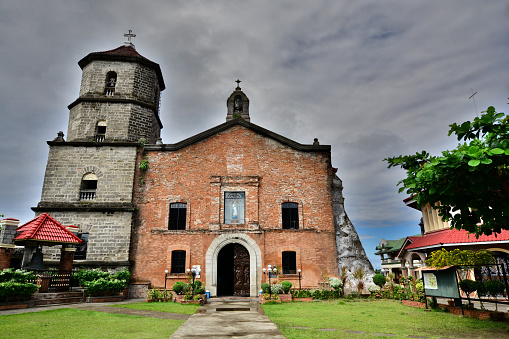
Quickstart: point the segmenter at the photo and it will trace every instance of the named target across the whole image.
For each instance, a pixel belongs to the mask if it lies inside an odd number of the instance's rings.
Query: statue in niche
[[[241,96],[239,95],[237,95],[234,99],[234,111],[243,111],[243,101]]]
[[[238,202],[236,201],[235,200],[232,204],[232,219],[238,219]]]
[[[108,83],[108,87],[115,87],[116,81],[116,79],[114,78],[110,78]]]

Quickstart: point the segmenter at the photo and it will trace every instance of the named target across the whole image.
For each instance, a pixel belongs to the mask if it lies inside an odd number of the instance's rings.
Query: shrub
[[[162,301],[166,301],[170,299],[170,297],[167,290],[159,290],[154,288],[150,290],[149,290],[147,294],[147,298],[148,300],[152,300],[160,302]]]
[[[179,281],[173,285],[172,289],[177,295],[181,295],[183,291],[184,285],[184,283]]]
[[[334,277],[330,277],[332,278],[329,278],[329,284],[333,289],[337,290],[341,290],[343,286],[343,282],[339,279]]]
[[[7,282],[11,281],[21,283],[26,283],[30,281],[34,281],[37,279],[36,275],[32,272],[18,269],[14,270],[13,268],[10,268],[0,271],[0,283],[3,282]]]
[[[492,279],[494,280],[489,280],[484,283],[486,289],[489,294],[493,297],[504,292],[505,288],[505,285],[499,280]]]
[[[198,295],[194,295],[193,300],[200,300],[201,299],[201,295],[197,294]]]
[[[120,280],[124,280],[128,281],[131,275],[128,269],[123,269],[112,276],[114,277],[112,278]]]
[[[476,291],[477,287],[477,285],[475,281],[468,279],[464,279],[459,282],[459,285],[462,291],[466,293],[469,297],[470,295],[470,294]]]
[[[375,284],[372,284],[368,286],[368,291],[373,294],[374,293],[381,290],[380,286],[379,286]]]
[[[382,274],[375,274],[372,279],[374,284],[375,284],[380,287],[383,287],[385,284],[386,283],[386,279],[384,275]]]
[[[270,285],[267,283],[262,283],[261,286],[263,293],[269,293],[269,291]]]
[[[283,290],[284,294],[288,294],[292,286],[292,283],[288,281],[284,281],[281,283]]]
[[[74,278],[78,279],[79,282],[81,286],[85,286],[85,283],[88,282],[94,281],[103,278],[101,279],[106,279],[110,278],[110,274],[108,272],[100,270],[101,269],[81,269],[76,273],[74,274]]]
[[[191,293],[193,289],[193,287],[192,283],[185,283],[183,286],[183,293],[186,294]]]
[[[11,301],[17,301],[30,300],[32,295],[40,287],[32,283],[22,283],[13,280],[9,281],[0,283],[0,302]]]
[[[279,293],[283,292],[283,288],[282,284],[273,284],[271,287],[271,289],[272,293],[277,294],[281,294]]]
[[[88,281],[84,283],[87,291],[90,296],[107,296],[118,295],[124,290],[126,285],[126,281],[124,280],[112,279],[100,278],[93,281]]]

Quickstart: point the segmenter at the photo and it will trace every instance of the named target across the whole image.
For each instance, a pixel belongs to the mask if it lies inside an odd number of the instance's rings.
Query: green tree
[[[509,228],[509,117],[502,113],[497,113],[494,107],[490,107],[471,122],[467,121],[458,126],[455,122],[450,125],[449,136],[454,133],[459,141],[464,140],[455,149],[443,151],[441,156],[431,156],[425,151],[408,156],[399,156],[385,159],[389,168],[398,166],[406,170],[407,177],[397,184],[402,186],[399,190],[413,197],[419,206],[424,206],[428,203],[437,210],[444,221],[450,221],[453,228],[466,230],[478,236],[484,234],[488,235]]]
[[[438,269],[448,266],[456,265],[459,266],[464,266],[487,265],[495,263],[495,260],[491,251],[485,250],[480,250],[476,251],[455,249],[451,251],[448,251],[444,248],[432,252],[426,260],[426,265],[430,267],[434,267]]]

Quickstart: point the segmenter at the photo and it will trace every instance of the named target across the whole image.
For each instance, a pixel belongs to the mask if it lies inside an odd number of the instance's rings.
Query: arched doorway
[[[222,248],[218,253],[217,262],[217,296],[250,296],[250,256],[248,250],[243,246],[237,243],[230,243]]]

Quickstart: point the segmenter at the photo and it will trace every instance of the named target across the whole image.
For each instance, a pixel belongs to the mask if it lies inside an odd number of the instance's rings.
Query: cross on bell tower
[[[126,46],[130,46],[134,48],[135,48],[134,44],[132,44],[131,39],[132,37],[136,37],[136,34],[134,34],[133,35],[132,30],[128,30],[128,33],[126,33],[125,32],[124,37],[127,37],[127,41],[124,42],[125,47]]]

